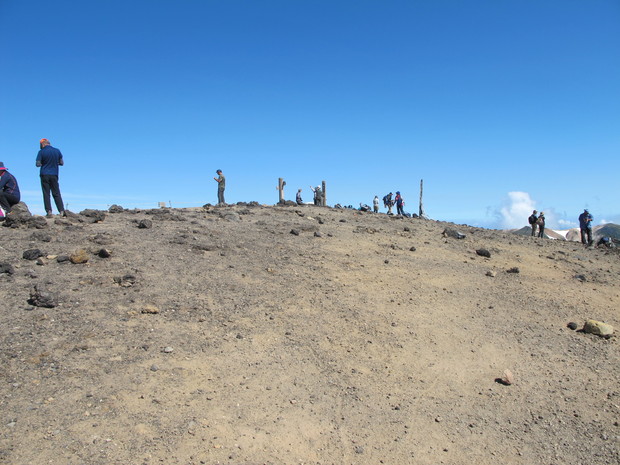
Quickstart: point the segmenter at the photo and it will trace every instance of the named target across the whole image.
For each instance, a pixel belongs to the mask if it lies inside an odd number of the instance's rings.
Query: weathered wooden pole
[[[420,184],[420,191],[419,210],[419,214],[420,218],[422,218],[426,215],[424,214],[423,199],[423,179],[421,179]]]
[[[284,188],[286,184],[286,182],[282,179],[284,178],[279,178],[277,190],[279,191],[279,202],[280,204],[284,203]]]
[[[320,205],[322,206],[326,206],[326,182],[324,181],[322,181],[322,196]]]

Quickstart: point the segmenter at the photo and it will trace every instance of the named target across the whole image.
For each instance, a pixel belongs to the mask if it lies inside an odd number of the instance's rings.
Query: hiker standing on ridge
[[[541,211],[536,222],[539,231],[538,233],[538,237],[540,238],[544,238],[545,223],[545,219],[544,212]]]
[[[44,138],[40,140],[40,149],[37,155],[36,162],[36,166],[40,168],[41,185],[43,194],[44,206],[48,218],[52,217],[52,209],[50,199],[50,190],[54,200],[55,204],[61,216],[66,216],[64,205],[61,195],[58,181],[59,175],[59,166],[64,166],[64,160],[61,152],[56,148],[52,147],[48,139]]]
[[[315,187],[314,189],[311,185],[310,188],[313,191],[314,195],[314,205],[318,206],[322,206],[322,191],[320,186]]]
[[[303,189],[299,188],[296,194],[296,203],[299,205],[303,205],[303,202],[301,194],[302,190]]]
[[[405,203],[399,191],[397,191],[396,194],[395,201],[397,209],[397,214],[399,215],[403,215],[404,217],[404,208],[403,208]]]
[[[532,230],[531,232],[531,236],[534,237],[536,236],[537,224],[538,217],[537,215],[537,211],[533,210],[532,214],[528,217],[528,221],[531,226]]]
[[[0,212],[0,221],[4,220],[6,214],[10,213],[12,206],[20,202],[20,193],[17,181],[13,175],[9,172],[2,162],[0,162],[0,206],[2,210]]]
[[[373,211],[374,213],[378,213],[379,211],[379,199],[377,195],[376,194],[373,200]]]
[[[591,245],[593,241],[592,236],[592,226],[593,216],[589,213],[588,209],[584,209],[584,212],[579,216],[579,220],[581,236],[581,240],[582,244],[587,245]]]
[[[383,197],[384,207],[388,209],[387,215],[391,215],[392,213],[392,207],[394,203],[393,204],[392,196],[392,192],[388,192],[390,193],[388,194]]]
[[[224,192],[225,190],[225,177],[222,173],[222,170],[218,169],[215,173],[219,175],[218,176],[213,178],[218,184],[218,194],[217,192],[218,200],[218,206],[225,206]]]

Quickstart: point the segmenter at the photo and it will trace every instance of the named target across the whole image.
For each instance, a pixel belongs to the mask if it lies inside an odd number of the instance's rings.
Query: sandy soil
[[[566,328],[571,320],[582,326],[588,317],[620,326],[619,253],[585,248],[576,243],[531,238],[446,223],[316,207],[275,207],[238,205],[226,208],[109,212],[100,223],[82,215],[44,220],[38,227],[1,228],[0,267],[0,375],[0,464],[478,464],[620,464],[620,359],[618,337],[606,339]],[[75,264],[63,258],[83,248],[88,263]],[[461,240],[441,235],[448,226],[467,235]],[[508,368],[515,378],[510,386],[496,382]],[[31,248],[44,254],[38,261],[21,258]],[[490,251],[490,259],[475,254],[482,247]],[[98,255],[103,248],[111,254],[105,259]],[[54,307],[42,307],[47,296]]]

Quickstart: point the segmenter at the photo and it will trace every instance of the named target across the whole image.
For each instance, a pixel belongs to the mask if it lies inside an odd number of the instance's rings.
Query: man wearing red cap
[[[8,214],[11,210],[12,206],[20,202],[20,193],[17,181],[13,175],[9,172],[2,162],[0,162],[0,206],[4,212],[0,211],[0,220],[4,220],[4,214]]]
[[[50,199],[50,190],[58,211],[61,216],[65,216],[65,210],[58,183],[59,169],[58,167],[64,165],[62,153],[57,149],[52,147],[48,139],[44,138],[40,140],[40,148],[36,160],[36,166],[41,168],[40,173],[41,183],[45,210],[48,217],[52,217],[52,209]]]

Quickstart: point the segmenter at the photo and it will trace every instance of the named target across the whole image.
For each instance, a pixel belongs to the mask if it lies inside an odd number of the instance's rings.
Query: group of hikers
[[[310,188],[313,193],[313,204],[316,206],[325,206],[325,196],[321,186],[315,186],[317,187],[310,186]],[[299,205],[304,205],[302,197],[302,190],[303,189],[299,188],[296,194],[296,203]]]
[[[590,246],[593,242],[592,227],[593,216],[589,213],[588,209],[584,209],[583,213],[578,216],[581,240],[582,244]],[[528,221],[531,226],[531,236],[535,237],[544,238],[545,220],[544,212],[537,213],[537,210],[533,210],[532,214],[529,216]]]
[[[383,197],[384,206],[387,210],[387,215],[393,215],[392,209],[395,205],[396,207],[398,215],[409,216],[404,210],[405,203],[400,191],[397,191],[395,196],[391,191]],[[325,198],[320,186],[314,187],[310,186],[311,189],[314,195],[314,205],[321,206],[325,206]],[[372,208],[366,204],[360,203],[359,210],[362,211],[372,211],[375,213],[379,213],[380,201],[379,197],[375,195]],[[296,202],[299,206],[304,204],[301,194],[302,189],[298,189],[296,196]],[[335,208],[348,208],[353,209],[352,205],[343,207],[339,204],[335,204]]]
[[[59,167],[64,165],[63,156],[59,149],[53,147],[48,139],[44,138],[39,141],[40,148],[35,161],[36,166],[40,168],[40,179],[46,216],[53,217],[50,194],[53,198],[58,212],[61,216],[66,216],[64,205],[59,186]],[[11,212],[13,206],[20,202],[21,196],[17,179],[8,171],[3,162],[0,162],[0,222]],[[581,242],[586,245],[592,245],[593,241],[592,230],[593,217],[586,208],[583,213],[578,216],[581,235]],[[391,191],[383,197],[383,203],[388,215],[393,215],[392,208],[396,205],[397,215],[408,216],[404,211],[405,203],[400,191],[396,191],[396,196]],[[528,219],[531,229],[531,236],[545,238],[545,216],[543,211],[534,210]],[[219,176],[213,178],[218,184],[218,205],[225,205],[224,193],[225,189],[225,177],[219,168],[215,173]],[[314,197],[313,201],[314,205],[325,206],[325,196],[320,186],[310,186]],[[375,214],[379,212],[380,197],[375,194],[372,210]],[[300,205],[304,204],[301,194],[303,189],[299,188],[296,195],[296,203]],[[360,211],[370,211],[370,206],[360,203]]]
[[[66,216],[65,208],[60,191],[58,179],[59,177],[59,166],[64,166],[64,160],[62,154],[59,149],[53,147],[48,139],[44,138],[39,141],[40,148],[35,161],[36,166],[40,168],[40,181],[43,195],[44,205],[47,217],[53,217],[50,195],[51,194],[59,214],[62,216]],[[10,213],[13,207],[20,202],[21,196],[17,179],[9,171],[5,166],[3,162],[0,162],[0,221],[4,220],[6,215]]]

